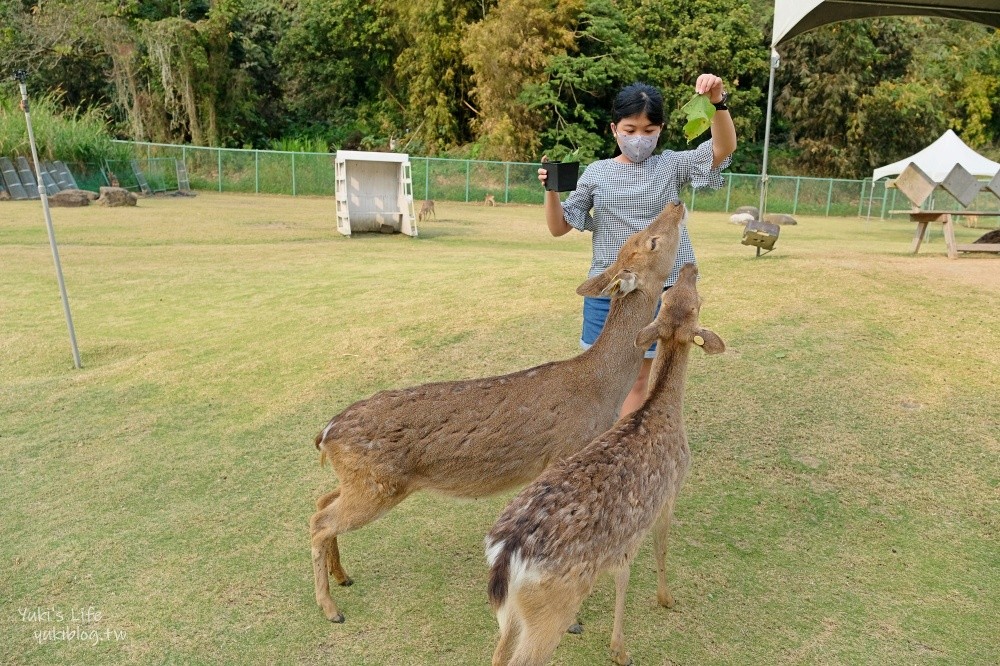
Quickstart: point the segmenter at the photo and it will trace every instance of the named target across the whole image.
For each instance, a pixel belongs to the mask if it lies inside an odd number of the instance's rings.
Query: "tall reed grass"
[[[31,99],[31,117],[40,159],[82,163],[100,163],[108,159],[129,159],[130,152],[127,147],[113,143],[105,120],[97,109],[79,110],[64,110],[56,98],[49,95]],[[0,98],[0,156],[14,157],[19,155],[30,156],[30,147],[24,113],[20,110],[16,98]]]

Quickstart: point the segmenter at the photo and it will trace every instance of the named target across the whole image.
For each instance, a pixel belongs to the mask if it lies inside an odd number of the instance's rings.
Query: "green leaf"
[[[686,139],[689,143],[695,138],[709,129],[715,110],[707,95],[700,94],[696,94],[680,109],[686,114],[687,120],[684,129]]]

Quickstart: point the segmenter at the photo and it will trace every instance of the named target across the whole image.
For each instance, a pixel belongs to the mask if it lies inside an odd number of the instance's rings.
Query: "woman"
[[[665,151],[658,155],[652,155],[664,124],[663,97],[655,87],[640,83],[629,85],[618,94],[613,105],[610,128],[618,147],[613,158],[590,163],[581,176],[576,190],[562,203],[557,192],[546,191],[545,211],[548,228],[552,236],[561,236],[573,229],[593,232],[593,257],[588,277],[598,275],[613,262],[621,246],[630,235],[647,227],[668,202],[678,200],[681,187],[689,182],[695,187],[719,188],[723,185],[720,169],[728,166],[736,146],[736,132],[726,104],[728,97],[721,78],[711,74],[701,74],[695,85],[695,93],[707,95],[717,110],[712,119],[710,140],[689,151]],[[585,298],[581,346],[586,349],[592,345],[603,328],[610,302],[608,298]],[[639,374],[621,409],[621,416],[633,412],[644,400],[649,371],[655,351],[647,351]],[[664,288],[673,285],[683,264],[696,262],[686,226],[682,226],[677,260]],[[545,169],[539,169],[539,179],[545,184]]]

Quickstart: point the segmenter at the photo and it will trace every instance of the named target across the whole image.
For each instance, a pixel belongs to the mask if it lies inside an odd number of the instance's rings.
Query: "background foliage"
[[[697,75],[708,70],[722,76],[733,93],[731,104],[741,143],[733,169],[750,173],[760,169],[772,4],[767,0],[435,0],[417,3],[385,0],[0,0],[0,63],[29,68],[35,89],[50,94],[66,109],[97,112],[121,138],[238,147],[266,147],[280,140],[324,141],[330,148],[399,148],[418,154],[535,161],[542,153],[590,159],[607,155],[614,146],[606,129],[611,99],[623,85],[639,79],[663,87],[669,115],[661,146],[685,147],[679,108],[690,95]],[[803,34],[782,48],[773,142],[775,172],[857,178],[926,144],[952,127],[975,149],[1000,157],[1000,36],[984,26],[951,21],[900,18],[840,23]]]

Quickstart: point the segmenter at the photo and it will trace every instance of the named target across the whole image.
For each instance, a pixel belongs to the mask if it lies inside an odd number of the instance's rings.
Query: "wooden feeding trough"
[[[912,253],[917,254],[930,223],[941,223],[949,258],[956,259],[959,252],[973,252],[1000,253],[1000,244],[980,243],[958,244],[955,240],[953,215],[958,214],[970,216],[1000,217],[1000,211],[989,211],[967,210],[982,191],[989,192],[1000,198],[1000,171],[987,183],[982,182],[957,163],[941,183],[937,183],[914,163],[910,163],[895,180],[888,183],[886,187],[895,187],[909,200],[914,208],[890,212],[907,214],[916,225],[912,248]],[[939,186],[953,197],[965,210],[957,211],[935,210],[924,210],[920,208],[935,189]]]
[[[407,154],[357,151],[336,151],[336,204],[337,230],[346,237],[355,232],[401,233],[411,236],[418,236],[413,208],[412,183],[410,162]]]
[[[780,226],[757,220],[753,220],[745,226],[741,243],[745,245],[756,247],[756,257],[760,257],[763,254],[769,253],[773,249],[780,232]]]

